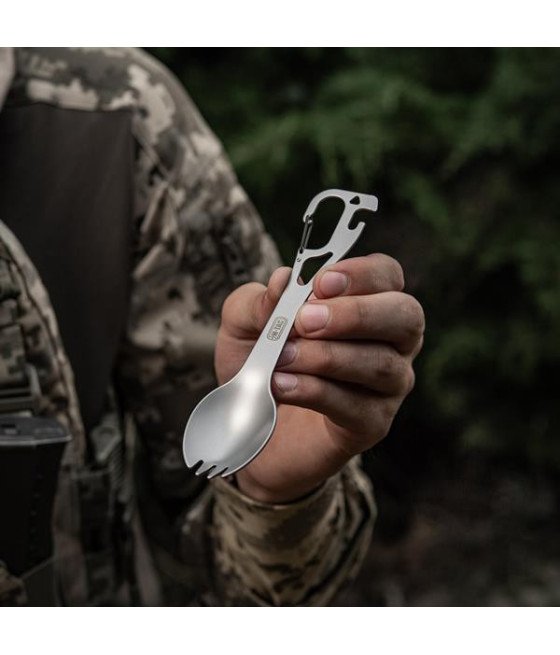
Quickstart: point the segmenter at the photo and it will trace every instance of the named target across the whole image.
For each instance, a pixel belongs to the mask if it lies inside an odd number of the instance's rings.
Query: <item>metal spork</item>
[[[277,418],[277,407],[271,391],[271,377],[280,354],[289,334],[298,310],[311,293],[315,276],[325,268],[343,258],[362,233],[365,223],[361,222],[350,229],[350,221],[357,210],[377,211],[378,201],[375,196],[334,189],[329,189],[315,196],[309,205],[304,216],[304,229],[302,239],[288,284],[242,368],[231,380],[214,390],[199,402],[191,414],[184,431],[183,450],[184,458],[188,467],[194,467],[197,475],[205,475],[209,478],[232,475],[252,461],[266,445],[274,430]],[[313,216],[319,204],[327,198],[340,198],[344,203],[344,210],[328,243],[320,249],[306,249],[313,223]],[[306,260],[331,255],[307,283],[302,283],[299,277]]]

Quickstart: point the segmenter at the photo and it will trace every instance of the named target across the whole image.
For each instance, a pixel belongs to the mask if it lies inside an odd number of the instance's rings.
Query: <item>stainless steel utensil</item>
[[[288,284],[242,368],[231,380],[214,390],[199,402],[191,414],[184,431],[183,452],[186,465],[194,468],[197,475],[205,475],[209,478],[228,476],[240,470],[259,454],[272,435],[277,419],[277,409],[271,390],[271,379],[276,363],[289,334],[298,310],[312,292],[313,280],[320,271],[343,258],[362,233],[365,223],[361,222],[350,229],[350,221],[357,210],[377,211],[378,201],[375,196],[334,189],[329,189],[315,196],[309,205],[303,219],[304,227],[302,239]],[[328,243],[320,249],[306,249],[313,223],[313,216],[319,204],[327,198],[340,198],[344,203],[344,210]],[[301,283],[299,277],[305,261],[331,255],[307,283]]]

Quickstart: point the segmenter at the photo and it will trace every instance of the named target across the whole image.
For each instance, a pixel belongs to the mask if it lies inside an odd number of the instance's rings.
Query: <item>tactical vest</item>
[[[135,604],[139,599],[135,573],[133,541],[133,509],[131,462],[134,438],[132,421],[120,412],[111,389],[107,394],[106,410],[99,424],[86,434],[81,417],[72,369],[62,343],[55,314],[47,292],[34,266],[13,233],[0,220],[0,605],[26,604],[35,605],[68,604],[74,605]]]

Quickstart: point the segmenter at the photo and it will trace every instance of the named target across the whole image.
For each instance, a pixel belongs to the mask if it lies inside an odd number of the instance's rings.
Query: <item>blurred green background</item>
[[[360,252],[383,251],[399,259],[405,270],[408,291],[422,301],[427,317],[426,346],[416,362],[417,384],[398,417],[389,438],[365,457],[365,466],[375,482],[380,512],[372,551],[360,579],[348,594],[348,604],[559,604],[560,600],[560,545],[558,523],[560,457],[558,383],[560,356],[560,51],[553,49],[225,49],[149,48],[179,76],[206,119],[223,142],[243,183],[289,265],[300,239],[302,213],[313,195],[329,186],[377,194],[381,209],[368,227]],[[327,215],[312,237],[325,241],[333,222]]]

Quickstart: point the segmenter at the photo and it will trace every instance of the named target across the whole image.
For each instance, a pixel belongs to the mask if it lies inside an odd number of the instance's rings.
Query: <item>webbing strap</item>
[[[35,415],[51,417],[66,425],[73,438],[65,452],[63,464],[72,467],[80,466],[84,462],[86,447],[84,429],[72,371],[61,340],[57,320],[48,294],[33,264],[12,231],[0,219],[0,312],[4,318],[0,327],[0,358],[3,362],[5,376],[3,387],[11,390],[12,398],[8,398],[3,411],[22,411],[22,404],[27,405],[23,409],[35,410],[31,397],[38,395],[39,408]],[[32,365],[37,371],[41,393],[36,393],[34,376],[26,365]],[[19,402],[17,408],[13,407],[14,388]],[[27,390],[22,393],[22,386]]]
[[[18,321],[17,298],[20,292],[11,272],[8,262],[0,252],[0,414],[27,411],[33,412],[38,410],[40,394],[39,383],[35,369],[26,362],[24,339],[21,327]]]

